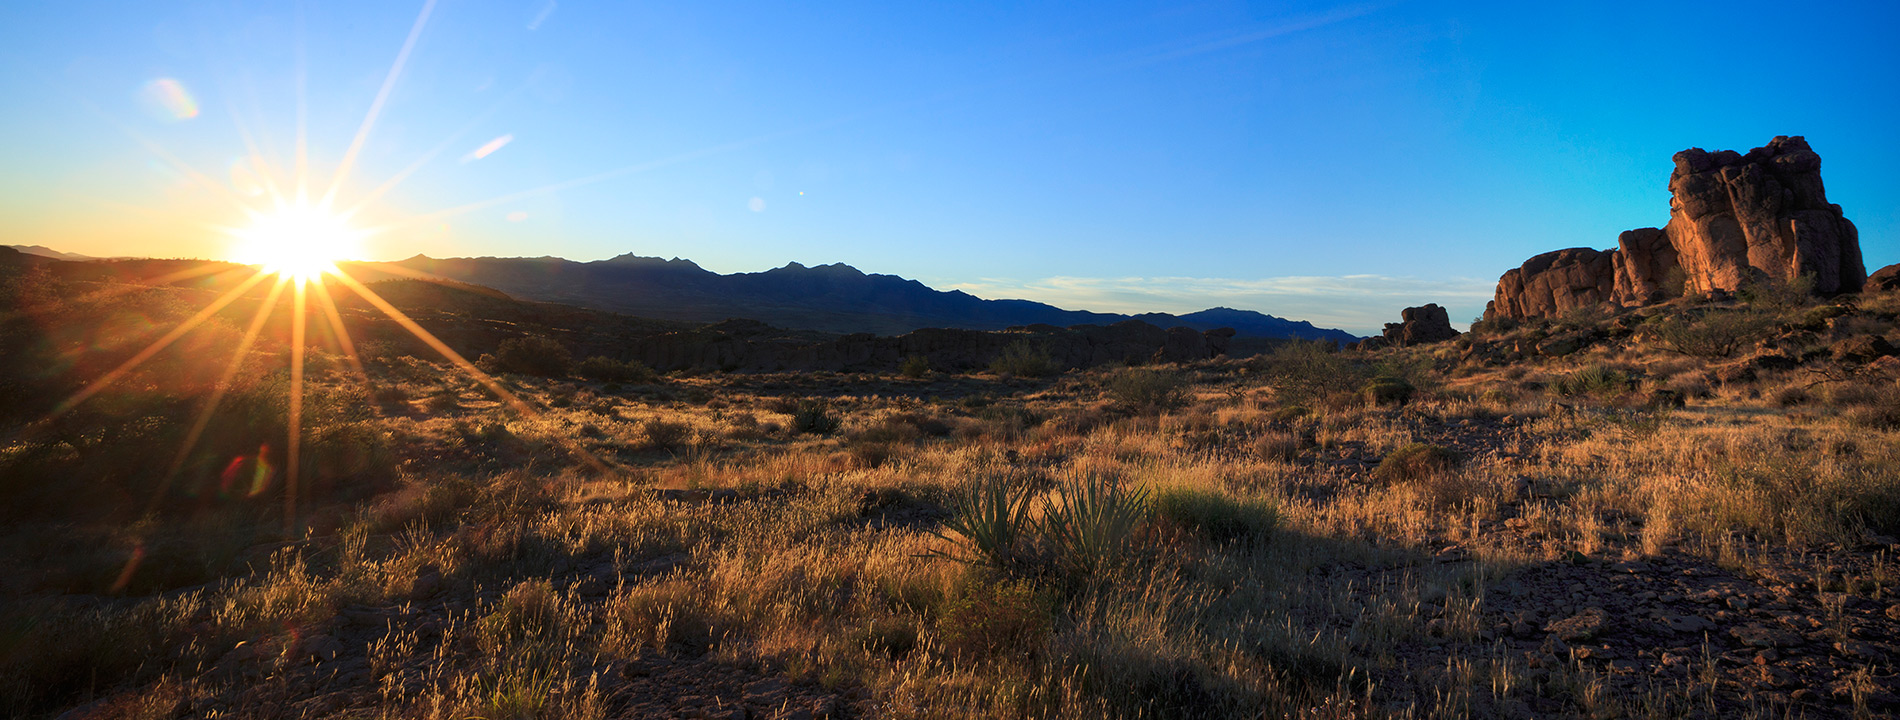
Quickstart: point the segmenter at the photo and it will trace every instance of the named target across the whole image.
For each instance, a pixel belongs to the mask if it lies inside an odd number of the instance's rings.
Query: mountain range
[[[63,252],[40,245],[8,245],[5,246],[26,254],[70,261],[83,261],[96,259],[90,256],[76,253]]]
[[[627,254],[601,261],[579,262],[558,258],[432,258],[420,255],[394,263],[352,263],[352,267],[401,275],[423,275],[490,287],[524,299],[568,304],[656,319],[706,323],[741,317],[789,329],[894,335],[924,328],[999,330],[1014,326],[1108,324],[1135,318],[1161,327],[1183,326],[1205,331],[1228,326],[1245,337],[1355,341],[1355,334],[1255,312],[1220,307],[1179,315],[1156,313],[1132,315],[1069,310],[1029,300],[987,300],[959,291],[938,291],[919,282],[892,275],[868,274],[842,262],[809,267],[795,262],[763,272],[718,274],[683,258],[664,259]]]

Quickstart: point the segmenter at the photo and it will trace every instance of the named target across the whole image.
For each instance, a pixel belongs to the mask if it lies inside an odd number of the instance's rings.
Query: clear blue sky
[[[1665,222],[1670,155],[1686,147],[1750,149],[1778,134],[1804,134],[1824,158],[1829,194],[1859,227],[1870,270],[1900,258],[1899,15],[1893,3],[1384,3],[679,3],[439,0],[428,17],[338,198],[346,206],[439,147],[443,149],[354,220],[392,228],[370,239],[369,255],[555,255],[587,261],[625,253],[687,257],[721,273],[836,261],[993,297],[1028,297],[1079,309],[1186,311],[1227,304],[1369,333],[1407,305],[1439,301],[1460,321],[1478,314],[1497,276],[1536,252],[1571,246],[1613,247],[1618,231]],[[95,254],[222,256],[229,242],[210,226],[242,224],[232,199],[255,184],[241,168],[247,132],[281,184],[292,174],[301,46],[312,184],[326,187],[424,6],[421,2],[19,2],[1,8],[0,90],[10,101],[0,120],[0,241]]]

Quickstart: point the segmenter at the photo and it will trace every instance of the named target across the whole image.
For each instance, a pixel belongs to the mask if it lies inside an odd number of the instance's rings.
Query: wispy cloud
[[[1340,276],[1290,276],[1250,279],[1175,277],[1133,277],[1111,278],[1053,277],[1027,281],[993,278],[942,285],[942,289],[957,289],[980,297],[1029,299],[1071,309],[1127,313],[1155,312],[1184,313],[1220,306],[1251,310],[1363,334],[1376,333],[1385,323],[1398,321],[1401,308],[1434,302],[1446,306],[1458,325],[1480,313],[1493,293],[1496,281],[1467,278],[1428,279],[1374,275],[1348,275]]]

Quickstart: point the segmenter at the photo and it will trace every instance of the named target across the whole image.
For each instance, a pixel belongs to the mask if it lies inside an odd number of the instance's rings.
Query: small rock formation
[[[1501,277],[1494,300],[1487,307],[1485,320],[1560,316],[1574,309],[1608,303],[1626,307],[1654,303],[1681,292],[1704,294],[1736,291],[1756,279],[1784,283],[1812,275],[1816,293],[1833,294],[1859,291],[1867,279],[1855,226],[1826,199],[1820,175],[1821,159],[1802,138],[1781,136],[1745,155],[1731,151],[1707,152],[1697,147],[1677,153],[1669,185],[1672,194],[1670,219],[1665,228],[1645,228],[1623,232],[1614,251],[1576,248],[1538,255]]]
[[[1447,310],[1436,304],[1428,304],[1423,306],[1405,308],[1402,312],[1402,323],[1386,323],[1383,334],[1384,346],[1400,347],[1451,340],[1460,334],[1450,326]]]
[[[1863,291],[1871,293],[1878,292],[1891,292],[1900,290],[1900,264],[1887,266],[1869,275],[1863,287]]]

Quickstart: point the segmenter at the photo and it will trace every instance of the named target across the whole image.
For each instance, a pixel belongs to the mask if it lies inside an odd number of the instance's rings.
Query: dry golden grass
[[[21,565],[9,591],[0,679],[7,713],[44,716],[82,704],[110,717],[217,716],[444,718],[611,717],[625,668],[656,656],[706,657],[843,694],[866,716],[903,718],[1656,716],[1741,707],[1718,680],[1628,686],[1575,657],[1549,663],[1504,650],[1488,611],[1492,586],[1528,568],[1688,554],[1746,570],[1787,548],[1853,547],[1869,532],[1900,532],[1900,435],[1839,418],[1825,408],[1878,407],[1892,384],[1821,386],[1791,401],[1792,376],[1692,397],[1684,409],[1641,408],[1607,392],[1557,396],[1549,388],[1586,367],[1628,367],[1642,388],[1681,387],[1698,363],[1629,344],[1564,359],[1449,373],[1453,351],[1398,352],[1381,367],[1408,369],[1422,390],[1405,405],[1367,405],[1358,390],[1327,398],[1305,383],[1261,381],[1262,366],[1225,362],[1169,370],[1078,373],[1044,382],[975,377],[983,392],[945,400],[891,394],[884,378],[779,378],[786,391],[719,376],[667,378],[661,391],[616,393],[586,382],[508,379],[541,412],[519,418],[442,366],[404,358],[375,366],[385,410],[369,422],[402,464],[387,491],[323,504],[335,524],[292,539],[244,534],[214,553],[215,528],[268,524],[268,505],[232,504],[244,518],[166,517],[115,535],[74,522],[16,526],[0,540]],[[1028,570],[951,562],[957,539],[936,536],[954,495],[981,479],[999,479],[1035,498],[1099,477],[1148,492],[1142,523],[1120,538],[1120,560],[1083,574],[1052,561]],[[104,592],[134,546],[156,559],[162,545],[225,558],[190,582],[157,578],[114,596]],[[1889,602],[1896,577],[1890,562],[1832,574],[1821,584]],[[823,394],[836,431],[811,432],[800,400]],[[1403,462],[1419,443],[1455,443],[1456,462]],[[1346,373],[1322,356],[1294,360]]]

